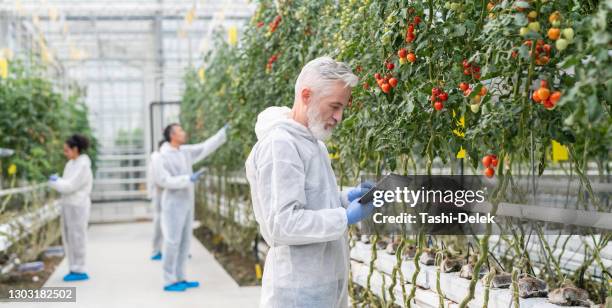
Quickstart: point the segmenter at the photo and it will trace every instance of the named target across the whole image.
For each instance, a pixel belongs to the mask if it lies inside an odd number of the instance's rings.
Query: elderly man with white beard
[[[270,107],[259,114],[255,128],[258,141],[253,148],[246,162],[246,173],[250,185],[255,217],[259,225],[261,234],[270,247],[266,258],[262,286],[261,307],[347,307],[349,250],[347,233],[348,225],[356,223],[371,214],[374,204],[359,204],[358,199],[369,189],[363,185],[352,189],[346,194],[341,194],[330,162],[327,149],[323,141],[331,136],[333,129],[342,121],[342,114],[349,101],[352,89],[359,81],[347,65],[327,57],[321,57],[311,61],[304,66],[296,81],[293,108],[281,107]]]

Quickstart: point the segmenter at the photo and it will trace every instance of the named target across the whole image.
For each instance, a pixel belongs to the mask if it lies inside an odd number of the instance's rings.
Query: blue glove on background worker
[[[204,170],[201,170],[196,172],[191,175],[190,180],[191,182],[195,182],[198,181],[201,176],[204,172]]]

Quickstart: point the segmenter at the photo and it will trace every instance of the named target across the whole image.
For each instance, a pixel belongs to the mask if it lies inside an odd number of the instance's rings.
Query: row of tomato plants
[[[292,106],[294,81],[305,62],[322,55],[328,55],[350,64],[360,79],[342,123],[328,143],[334,165],[344,183],[354,182],[365,172],[379,174],[391,171],[403,173],[432,172],[432,165],[455,166],[460,155],[473,170],[498,179],[498,187],[490,196],[494,215],[499,203],[507,199],[513,171],[526,166],[533,176],[541,175],[550,165],[548,157],[553,139],[568,148],[571,171],[579,176],[584,189],[596,200],[586,175],[587,162],[596,162],[602,174],[609,162],[612,142],[608,11],[610,4],[587,1],[411,1],[346,0],[340,1],[260,1],[253,17],[246,26],[238,47],[232,48],[223,41],[223,32],[218,33],[216,48],[204,56],[203,72],[196,69],[186,74],[181,121],[195,141],[210,135],[227,120],[233,124],[231,142],[207,163],[233,170],[241,170],[245,159],[256,140],[253,129],[257,114],[267,106],[278,105]],[[479,240],[475,274],[488,261],[489,235]],[[419,234],[413,241],[418,245],[414,264],[425,249],[425,234]],[[468,295],[461,305],[465,307],[473,297],[477,279],[472,279]],[[546,278],[555,288],[563,279],[551,271]],[[407,298],[415,297],[415,275],[405,279],[413,284]],[[529,260],[523,260],[516,269],[529,273]],[[523,234],[514,237],[515,245],[523,240]]]
[[[0,147],[14,150],[14,154],[0,159],[0,176],[4,182],[4,188],[17,185],[16,180],[31,181],[44,181],[51,173],[61,173],[66,160],[63,154],[63,141],[72,134],[79,133],[84,135],[90,139],[92,147],[87,151],[95,165],[97,143],[89,123],[87,106],[83,103],[84,95],[83,91],[76,86],[71,87],[69,94],[65,95],[52,80],[45,76],[45,67],[34,64],[25,64],[19,60],[9,62],[9,73],[7,78],[0,78],[0,136]]]

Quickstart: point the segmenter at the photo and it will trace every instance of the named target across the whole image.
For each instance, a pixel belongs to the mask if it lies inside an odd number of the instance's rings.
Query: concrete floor
[[[150,222],[130,223],[95,225],[89,227],[89,238],[87,264],[90,281],[66,283],[61,279],[68,271],[65,258],[44,286],[76,286],[76,303],[10,303],[10,307],[43,307],[47,308],[66,307],[92,308],[129,307],[170,307],[174,308],[189,307],[221,307],[226,308],[237,307],[242,308],[257,307],[259,303],[260,287],[239,287],[236,283],[199,241],[193,237],[191,243],[191,251],[192,257],[188,263],[187,272],[189,280],[199,280],[200,288],[190,289],[185,292],[163,292],[161,261],[150,261],[152,225]]]

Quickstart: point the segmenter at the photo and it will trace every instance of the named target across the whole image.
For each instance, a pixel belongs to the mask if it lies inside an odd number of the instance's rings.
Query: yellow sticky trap
[[[261,280],[263,275],[262,274],[262,269],[260,264],[258,263],[256,264],[255,265],[255,271],[257,279]]]
[[[8,60],[3,57],[1,57],[0,60],[0,77],[3,79],[7,79],[8,77]]]
[[[200,80],[200,82],[203,82],[205,77],[205,72],[204,68],[199,68],[198,72],[198,76]]]
[[[565,146],[554,140],[552,140],[552,159],[554,162],[565,161],[569,159],[569,155],[568,148]]]
[[[463,150],[462,146],[456,155],[456,158],[461,159],[465,158],[466,154],[466,152],[464,148]]]
[[[11,176],[15,174],[16,174],[17,170],[17,166],[15,164],[11,164],[8,169],[8,174]]]
[[[228,30],[228,41],[230,45],[234,46],[237,44],[238,38],[238,31],[236,26],[231,26]]]

